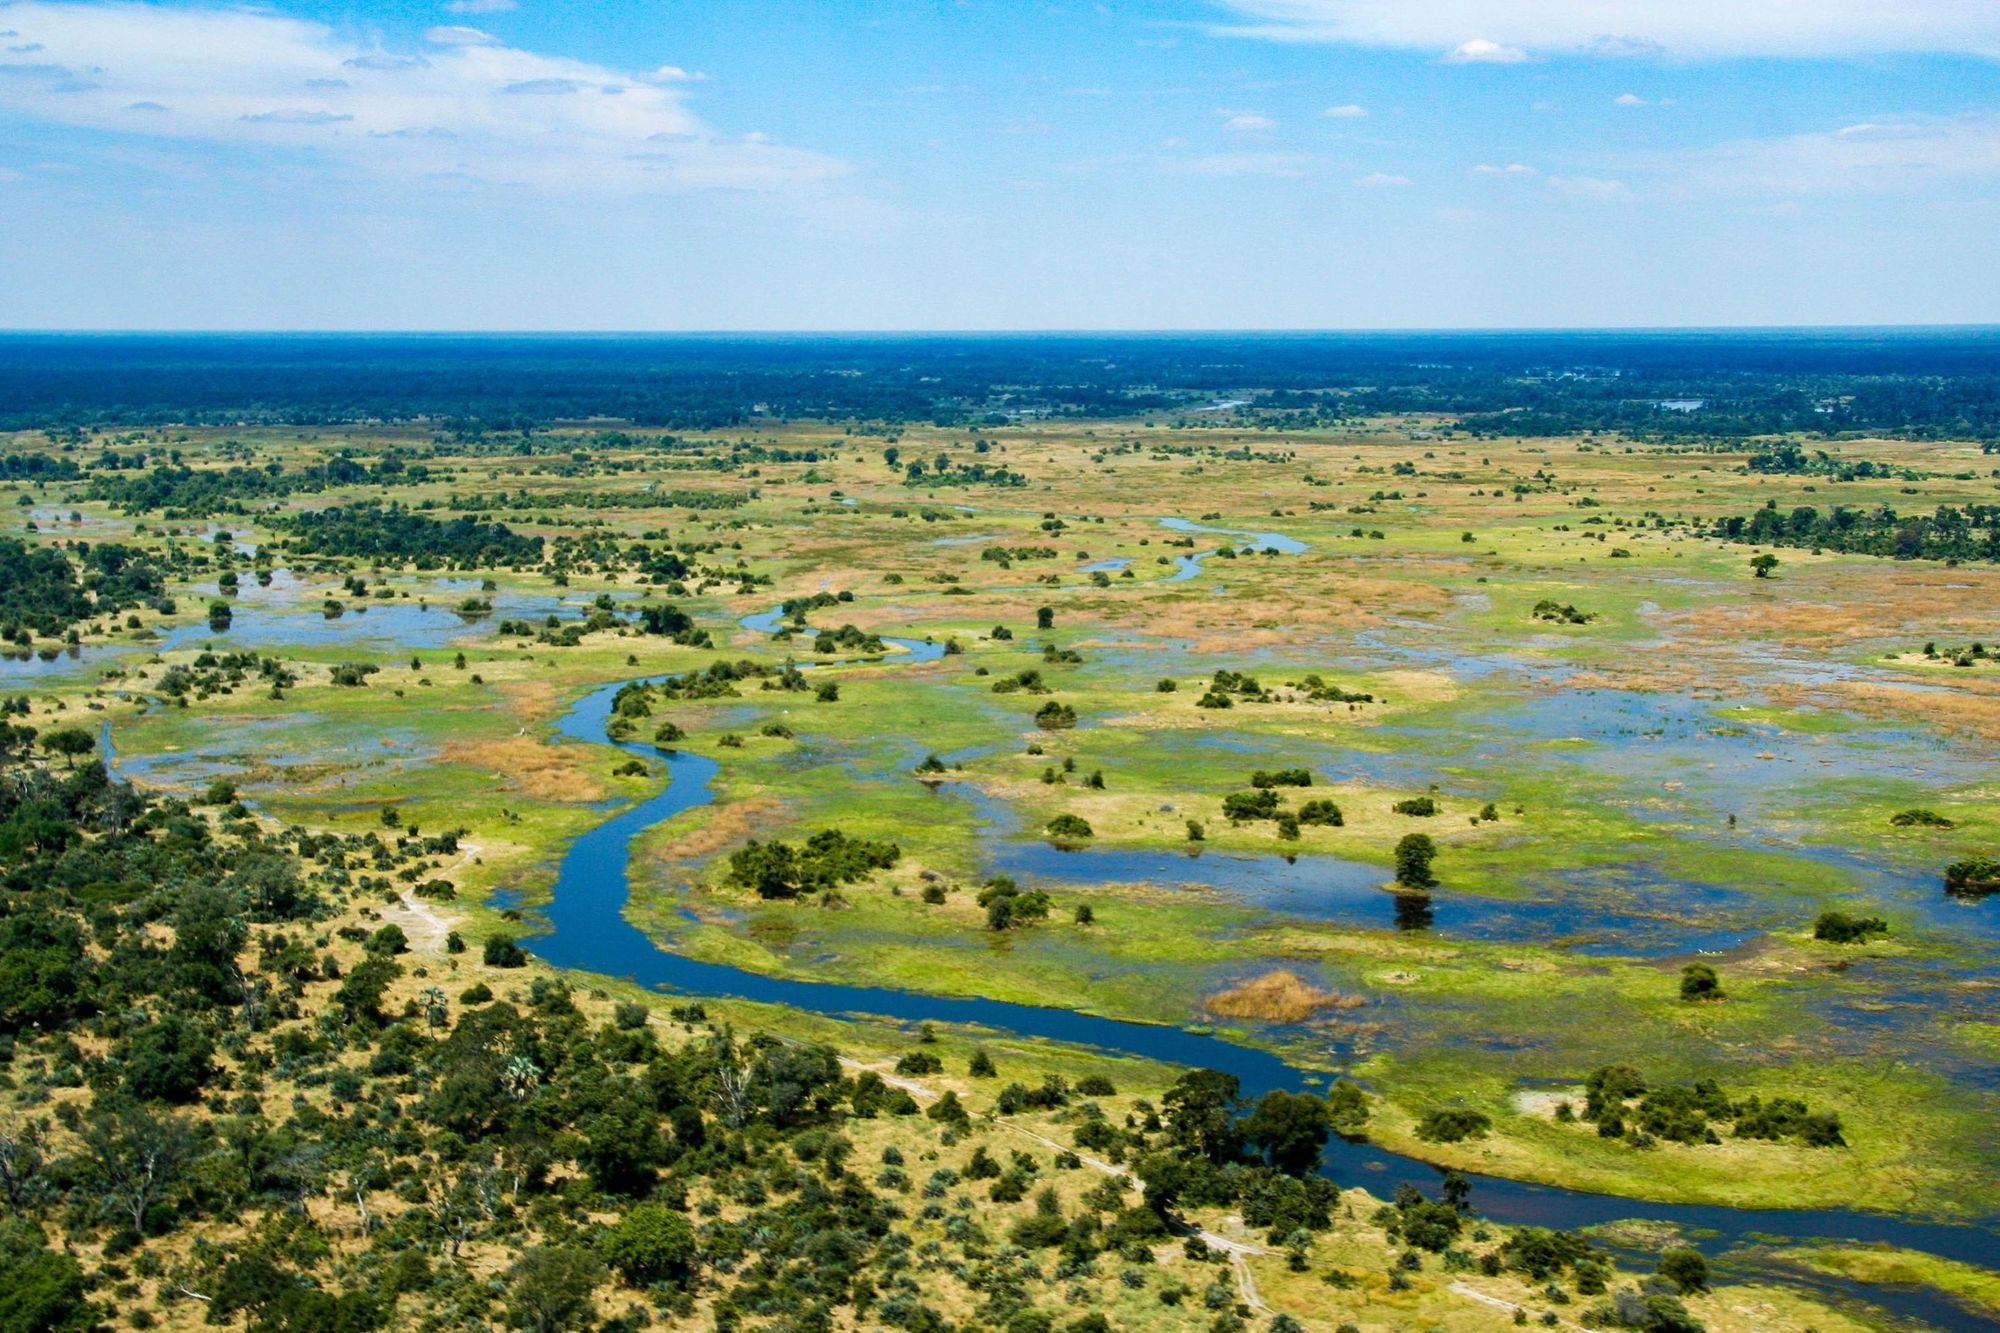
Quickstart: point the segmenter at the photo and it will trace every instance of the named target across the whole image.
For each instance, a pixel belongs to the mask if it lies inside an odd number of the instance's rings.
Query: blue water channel
[[[546,931],[521,943],[554,966],[632,979],[648,987],[785,1005],[810,1012],[958,1023],[1181,1065],[1217,1069],[1238,1077],[1246,1096],[1310,1086],[1314,1078],[1270,1052],[1201,1033],[1008,1002],[765,976],[670,953],[626,919],[632,844],[641,834],[687,811],[709,804],[719,764],[707,756],[678,750],[664,755],[671,780],[663,792],[615,815],[576,840],[563,858],[546,908]],[[1496,1220],[1572,1229],[1632,1218],[1676,1225],[1711,1251],[1779,1236],[1895,1244],[1973,1263],[1990,1263],[2000,1244],[1994,1223],[1955,1225],[1843,1210],[1733,1209],[1719,1206],[1662,1204],[1481,1176],[1474,1178],[1477,1206]],[[1433,1167],[1369,1143],[1336,1138],[1325,1153],[1324,1172],[1349,1186],[1432,1176]],[[558,724],[559,736],[579,743],[602,744],[618,682],[586,695]],[[1972,1329],[1984,1326],[1951,1303],[1921,1293],[1868,1290],[1867,1297],[1943,1327]],[[651,746],[623,742],[619,747],[651,762],[662,758]],[[930,653],[936,646],[900,639],[893,646]]]

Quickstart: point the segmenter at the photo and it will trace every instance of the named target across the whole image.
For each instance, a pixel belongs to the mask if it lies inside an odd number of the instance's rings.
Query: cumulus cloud
[[[324,125],[351,122],[353,118],[352,114],[310,109],[279,109],[239,116],[239,120],[248,123],[291,125]]]
[[[1217,113],[1224,117],[1223,128],[1231,132],[1244,133],[1268,132],[1277,128],[1277,122],[1263,114],[1247,111],[1221,111]]]
[[[443,25],[429,28],[425,33],[426,40],[435,44],[450,46],[499,45],[498,38],[477,28],[454,25]]]
[[[500,90],[503,94],[550,95],[565,95],[580,92],[593,86],[581,80],[570,78],[538,78],[506,84]]]
[[[845,164],[819,154],[715,131],[686,107],[683,90],[665,83],[640,83],[589,62],[539,54],[491,41],[435,42],[424,56],[381,49],[321,24],[258,10],[25,1],[7,6],[7,20],[23,37],[46,47],[33,63],[0,60],[0,109],[24,118],[168,141],[270,151],[312,148],[317,164],[409,178],[452,178],[556,191],[662,192],[717,188],[767,190],[817,185],[845,174]],[[131,113],[135,105],[161,108],[142,116]]]
[[[1321,113],[1323,117],[1335,119],[1354,119],[1366,117],[1369,113],[1365,108],[1357,104],[1352,103],[1330,107]]]
[[[1326,42],[1421,51],[1462,51],[1467,43],[1484,42],[1503,49],[1598,58],[1841,57],[1923,52],[2000,55],[2000,5],[1987,0],[1727,0],[1518,0],[1502,6],[1477,0],[1212,0],[1235,17],[1216,29],[1228,34],[1294,42]]]
[[[1354,184],[1359,187],[1373,189],[1409,187],[1414,183],[1408,176],[1378,172],[1365,175],[1355,180]]]
[[[1529,59],[1528,53],[1522,48],[1503,44],[1484,38],[1473,38],[1465,41],[1450,50],[1444,57],[1446,63],[1465,64],[1512,64],[1523,63]]]
[[[1534,167],[1520,163],[1509,163],[1504,165],[1480,164],[1472,168],[1472,174],[1483,176],[1510,177],[1527,177],[1539,174]]]

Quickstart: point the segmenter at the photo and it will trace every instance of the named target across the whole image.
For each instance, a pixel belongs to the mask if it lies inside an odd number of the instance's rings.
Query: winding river
[[[995,1000],[766,976],[720,964],[692,960],[667,951],[625,917],[633,841],[648,830],[711,801],[717,761],[688,751],[665,754],[670,780],[664,791],[618,813],[576,840],[561,861],[540,934],[521,943],[554,966],[627,978],[652,988],[786,1005],[810,1012],[963,1024],[1185,1066],[1213,1068],[1237,1076],[1246,1096],[1309,1087],[1313,1076],[1267,1051],[1198,1032]],[[1502,1222],[1572,1229],[1632,1218],[1670,1224],[1710,1253],[1779,1237],[1893,1244],[1971,1263],[1990,1263],[2000,1244],[1993,1217],[1976,1224],[1952,1224],[1840,1209],[1736,1209],[1722,1206],[1655,1203],[1486,1176],[1473,1176],[1475,1202],[1484,1214]],[[1437,1169],[1368,1142],[1335,1137],[1324,1156],[1324,1173],[1348,1186],[1369,1185],[1379,1194],[1402,1179],[1429,1180]],[[1971,1330],[1991,1325],[1929,1290],[1861,1288],[1835,1281],[1820,1283],[1939,1327]],[[607,744],[605,727],[622,680],[588,693],[557,725],[560,737],[585,744]],[[895,652],[880,661],[911,666],[940,659],[943,646],[917,640],[884,638]],[[778,627],[777,612],[745,618],[743,627],[767,632]],[[617,742],[620,748],[653,763],[663,756],[651,745]]]

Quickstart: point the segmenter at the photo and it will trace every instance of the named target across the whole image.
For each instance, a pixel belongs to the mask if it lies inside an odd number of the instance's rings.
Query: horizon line
[[[0,338],[212,337],[660,338],[745,339],[825,338],[1122,337],[1291,337],[1431,335],[1645,334],[1921,332],[2000,332],[2000,321],[1987,322],[1766,324],[1361,326],[1345,327],[1170,327],[922,328],[594,329],[361,328],[0,327]]]

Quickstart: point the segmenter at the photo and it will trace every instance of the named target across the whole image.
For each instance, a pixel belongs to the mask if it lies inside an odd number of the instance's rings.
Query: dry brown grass
[[[1869,714],[1907,716],[1939,727],[2000,740],[2000,693],[1961,688],[1947,691],[1917,690],[1869,682],[1843,682],[1834,688],[1852,705]]]
[[[500,739],[458,742],[445,745],[438,754],[441,762],[467,765],[497,773],[506,779],[510,789],[539,800],[571,802],[593,802],[603,799],[606,791],[600,779],[578,766],[562,753],[524,735]]]
[[[654,857],[665,864],[699,859],[713,854],[737,842],[770,829],[783,809],[783,803],[773,798],[761,796],[717,807],[705,824],[659,847]]]
[[[1364,999],[1318,988],[1294,972],[1280,969],[1249,980],[1209,997],[1205,1003],[1206,1009],[1213,1014],[1225,1017],[1291,1023],[1303,1022],[1325,1009],[1361,1007],[1367,1003]]]

